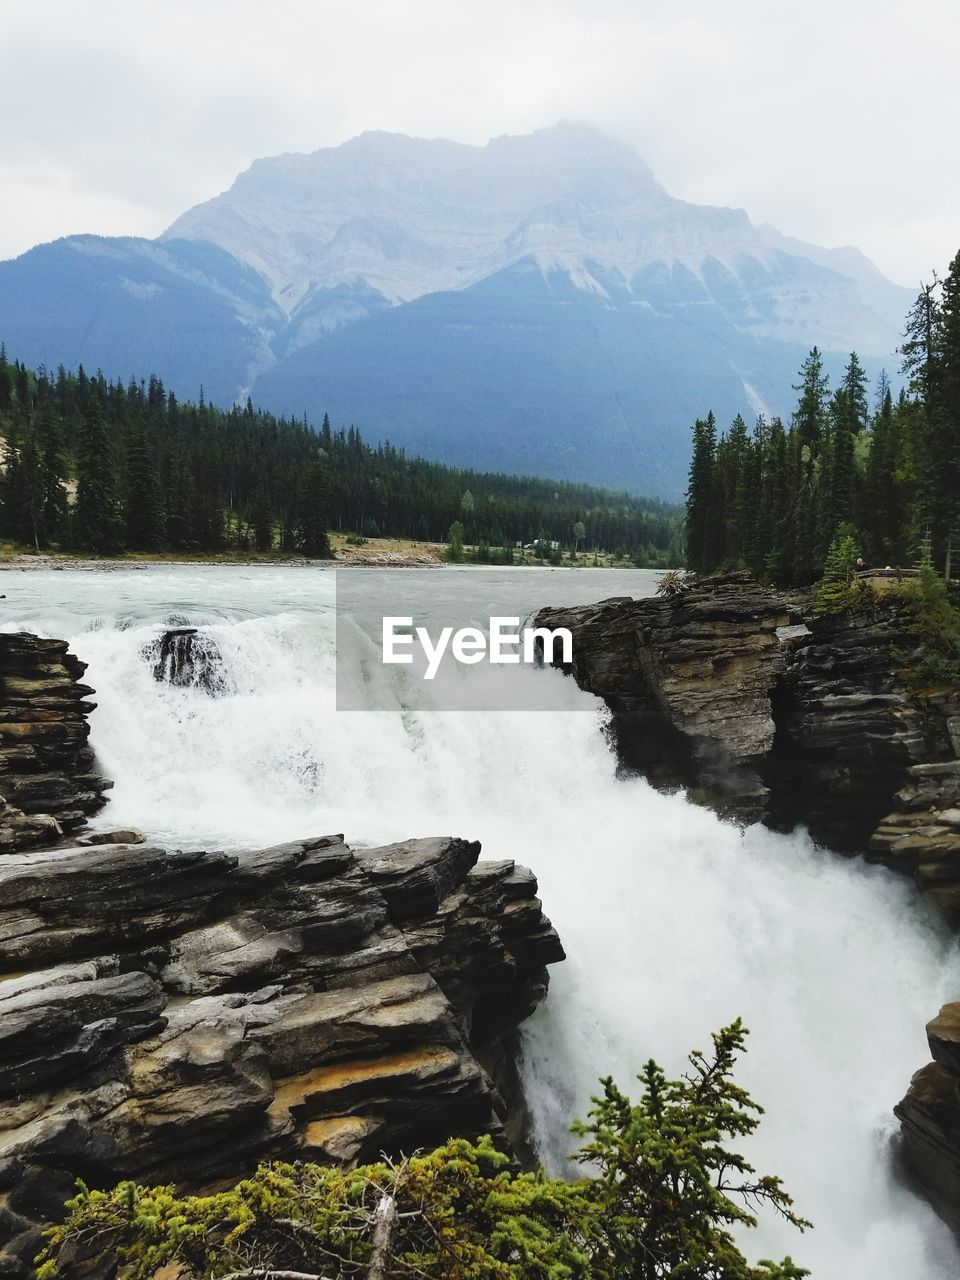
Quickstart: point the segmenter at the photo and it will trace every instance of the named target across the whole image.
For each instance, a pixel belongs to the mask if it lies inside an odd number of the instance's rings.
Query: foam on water
[[[568,961],[554,969],[550,997],[525,1031],[525,1075],[543,1158],[556,1169],[564,1165],[570,1119],[584,1111],[598,1075],[611,1072],[625,1085],[651,1054],[673,1070],[722,1023],[741,1015],[752,1031],[741,1077],[767,1111],[749,1154],[762,1169],[779,1173],[816,1230],[802,1237],[768,1219],[747,1246],[754,1257],[790,1252],[821,1280],[942,1280],[957,1273],[958,1256],[949,1233],[925,1204],[899,1185],[892,1171],[893,1105],[927,1055],[922,1026],[944,1000],[960,993],[957,945],[925,912],[909,884],[875,868],[816,850],[803,833],[781,837],[758,827],[742,832],[679,796],[661,796],[641,781],[617,781],[598,706],[556,672],[524,672],[511,678],[550,680],[553,713],[405,712],[399,677],[392,711],[338,714],[334,708],[333,575],[299,570],[166,571],[145,573],[8,575],[2,625],[64,635],[90,667],[87,678],[98,690],[92,737],[104,771],[117,782],[101,825],[140,825],[154,838],[180,847],[237,848],[337,830],[355,844],[446,832],[482,839],[486,857],[514,857],[536,870],[544,903],[567,947]],[[168,619],[207,628],[222,652],[232,691],[222,698],[156,684],[140,652]],[[565,601],[565,577],[524,571],[532,605]],[[650,589],[646,579],[603,574],[597,596]],[[464,679],[494,679],[488,669],[471,668]]]

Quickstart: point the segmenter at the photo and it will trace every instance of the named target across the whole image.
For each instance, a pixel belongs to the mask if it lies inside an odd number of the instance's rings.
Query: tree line
[[[837,535],[851,539],[868,565],[901,567],[918,562],[927,547],[933,563],[949,579],[956,565],[960,509],[960,253],[944,278],[923,286],[907,318],[900,354],[905,384],[895,397],[885,374],[881,373],[871,399],[866,376],[857,354],[852,352],[837,386],[831,390],[818,348],[811,350],[800,371],[796,407],[789,424],[760,416],[751,432],[741,416],[719,434],[713,413],[695,423],[687,496],[686,564],[699,574],[737,565],[779,585],[808,586],[821,578],[830,548]]]
[[[547,538],[602,549],[618,549],[640,561],[678,558],[682,510],[673,504],[591,486],[459,469],[413,457],[387,443],[368,445],[356,429],[334,430],[326,416],[320,428],[255,409],[250,400],[225,411],[204,401],[181,402],[156,378],[128,384],[78,372],[31,370],[0,353],[0,537],[38,550],[53,547],[109,556],[124,551],[272,551],[322,557],[330,554],[328,531],[442,542],[455,521],[462,521],[467,542],[505,548]]]

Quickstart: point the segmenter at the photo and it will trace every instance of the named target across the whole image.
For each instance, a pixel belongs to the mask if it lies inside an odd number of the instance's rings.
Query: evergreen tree
[[[328,534],[329,524],[329,493],[326,466],[316,459],[308,463],[304,470],[301,487],[298,550],[304,555],[311,558],[330,558],[331,552]]]
[[[817,454],[821,445],[825,422],[826,397],[829,389],[829,380],[823,372],[823,362],[818,348],[814,345],[800,369],[801,382],[793,387],[800,392],[799,402],[793,419],[793,424],[798,433],[801,450],[807,449],[811,458]]]
[[[832,541],[826,559],[823,576],[816,585],[813,593],[814,607],[817,612],[830,614],[843,612],[855,607],[861,597],[854,582],[858,552],[857,543],[849,526],[841,526]]]
[[[90,398],[78,444],[77,457],[77,497],[73,517],[73,541],[79,549],[100,555],[114,555],[123,550],[123,521],[113,458],[100,390]]]
[[[127,446],[124,509],[124,520],[127,546],[136,550],[155,551],[164,546],[165,528],[161,489],[156,459],[148,440],[142,418],[138,418],[133,426]]]
[[[851,403],[846,384],[835,391],[831,404],[831,426],[829,440],[828,472],[825,478],[822,532],[826,550],[838,525],[851,520],[855,504],[855,473],[854,438],[859,429],[859,408]]]
[[[811,1225],[798,1214],[779,1177],[761,1173],[734,1147],[756,1131],[762,1110],[732,1076],[746,1033],[739,1021],[713,1035],[712,1053],[693,1052],[681,1079],[670,1079],[652,1059],[642,1070],[640,1098],[635,1103],[608,1077],[586,1123],[573,1126],[584,1142],[575,1157],[590,1174],[575,1180],[550,1177],[543,1171],[520,1173],[486,1135],[476,1143],[457,1138],[436,1150],[351,1168],[271,1161],[235,1186],[202,1195],[178,1195],[174,1187],[147,1187],[127,1181],[111,1190],[89,1190],[82,1182],[62,1221],[48,1232],[38,1263],[37,1280],[74,1272],[77,1255],[105,1274],[147,1280],[163,1272],[205,1280],[230,1277],[318,1280],[325,1276],[433,1280],[794,1280],[810,1274],[788,1259],[751,1264],[740,1248],[762,1209],[803,1231]]]
[[[68,476],[60,420],[51,397],[46,397],[43,403],[38,428],[42,476],[43,502],[43,522],[47,539],[61,537],[67,529],[69,509],[66,481]]]
[[[448,533],[446,557],[452,563],[461,563],[464,558],[464,531],[462,523],[458,520],[451,525]]]
[[[254,495],[251,517],[255,547],[259,552],[267,552],[273,549],[274,529],[269,494],[265,484],[260,484]],[[327,544],[329,553],[329,538]]]
[[[842,377],[841,388],[845,392],[850,429],[856,433],[866,430],[869,420],[869,410],[867,393],[868,379],[860,363],[857,353],[853,351],[850,355]]]
[[[716,422],[711,412],[706,419],[696,421],[693,434],[693,446],[687,493],[686,558],[688,567],[696,573],[707,573],[714,565],[718,549],[715,544],[715,534],[717,527],[716,500]]]
[[[960,534],[960,251],[951,263],[942,286],[940,355],[942,370],[940,385],[941,403],[932,423],[933,436],[931,449],[935,480],[932,485],[935,515],[939,524],[943,546],[944,577],[949,581],[957,554],[958,538]]]

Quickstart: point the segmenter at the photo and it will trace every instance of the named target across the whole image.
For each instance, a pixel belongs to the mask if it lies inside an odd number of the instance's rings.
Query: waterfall
[[[927,1054],[922,1026],[944,1000],[960,994],[957,945],[917,900],[911,885],[883,870],[815,849],[803,832],[781,837],[756,826],[743,832],[677,795],[660,795],[641,780],[617,781],[598,703],[554,671],[524,671],[522,679],[550,681],[551,713],[408,711],[398,682],[394,711],[337,714],[334,706],[333,574],[316,571],[240,569],[21,575],[8,585],[2,625],[62,634],[90,666],[87,678],[97,691],[92,740],[104,770],[117,783],[100,825],[135,825],[174,847],[238,848],[337,830],[357,845],[439,833],[479,838],[491,858],[515,857],[535,869],[544,905],[565,943],[569,960],[554,970],[550,997],[525,1030],[523,1067],[542,1157],[554,1170],[564,1167],[571,1119],[584,1113],[598,1076],[611,1072],[625,1088],[650,1055],[676,1073],[690,1048],[708,1045],[710,1031],[740,1015],[752,1032],[739,1077],[766,1111],[759,1133],[743,1148],[763,1172],[778,1172],[815,1230],[803,1237],[767,1217],[744,1244],[751,1257],[791,1255],[822,1280],[942,1280],[957,1273],[957,1253],[948,1229],[894,1176],[892,1107]],[[197,628],[223,668],[218,696],[156,680],[145,651],[170,627]],[[522,570],[531,605],[564,602],[564,577]],[[634,590],[642,576],[602,574],[597,595]]]

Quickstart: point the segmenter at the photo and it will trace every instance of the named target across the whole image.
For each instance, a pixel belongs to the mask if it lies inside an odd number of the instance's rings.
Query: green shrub
[[[864,592],[856,580],[857,543],[851,533],[841,527],[837,532],[829,548],[822,578],[815,584],[812,594],[814,612],[821,614],[839,614],[853,609],[863,603]]]
[[[577,1132],[585,1142],[574,1159],[589,1166],[593,1176],[571,1181],[518,1171],[488,1138],[451,1141],[434,1152],[347,1169],[306,1164],[267,1164],[231,1189],[207,1196],[179,1196],[173,1188],[122,1183],[111,1191],[78,1190],[65,1223],[49,1230],[37,1280],[69,1280],[78,1257],[82,1274],[113,1274],[118,1263],[126,1280],[149,1280],[160,1267],[177,1265],[183,1280],[213,1280],[235,1273],[253,1276],[288,1272],[329,1280],[378,1275],[394,1280],[734,1280],[796,1280],[808,1274],[791,1262],[748,1264],[731,1231],[756,1226],[755,1209],[765,1205],[801,1230],[810,1225],[797,1215],[778,1178],[757,1173],[728,1143],[756,1130],[761,1110],[731,1077],[746,1034],[739,1021],[713,1035],[713,1053],[692,1052],[687,1075],[670,1081],[653,1060],[643,1068],[640,1100],[633,1104],[609,1078]]]

